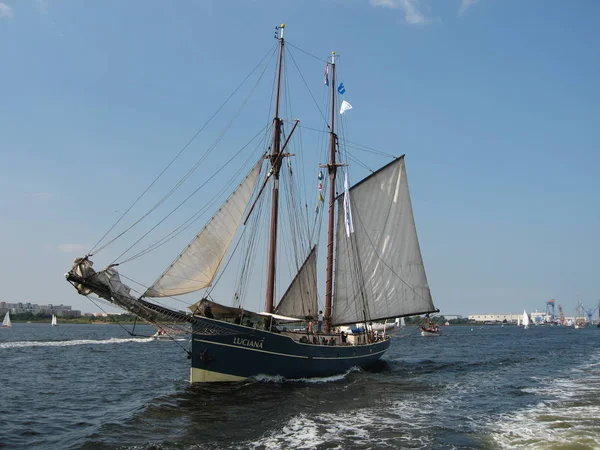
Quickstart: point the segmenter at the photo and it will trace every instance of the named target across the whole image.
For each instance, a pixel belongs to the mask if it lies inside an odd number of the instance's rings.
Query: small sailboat
[[[1,326],[3,328],[8,328],[12,327],[12,325],[9,312],[8,311],[5,315],[4,319]]]
[[[524,310],[522,321],[523,327],[524,329],[528,329],[529,327],[529,322],[530,324],[528,313],[527,315],[526,310]]]
[[[58,326],[57,319],[56,315],[54,314],[52,314],[52,318],[51,325],[53,327]]]
[[[400,320],[400,326],[401,328],[405,328],[406,326],[405,320],[403,316]]]

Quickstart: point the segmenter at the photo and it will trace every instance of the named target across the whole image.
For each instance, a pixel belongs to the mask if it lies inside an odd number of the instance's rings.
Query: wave
[[[113,338],[102,340],[69,340],[59,341],[55,340],[49,341],[20,341],[0,343],[0,349],[22,348],[35,347],[64,347],[82,345],[104,345],[111,344],[134,343],[142,343],[153,342],[155,338],[149,337],[151,338]]]
[[[319,384],[337,382],[345,379],[350,374],[354,372],[362,372],[362,369],[358,367],[354,367],[342,374],[324,377],[298,378],[294,379],[290,379],[280,376],[273,376],[264,374],[260,374],[252,378],[256,381],[264,383],[296,383]]]
[[[538,386],[523,389],[524,392],[538,396],[544,400],[521,410],[494,418],[488,427],[494,430],[492,437],[501,448],[546,448],[554,446],[571,446],[579,448],[600,448],[600,403],[597,399],[600,392],[600,362],[592,362],[571,368],[561,378],[538,378]],[[596,361],[600,356],[600,352],[591,357]]]
[[[312,415],[304,413],[295,415],[289,419],[277,430],[270,431],[257,440],[244,443],[243,448],[262,449],[283,448],[310,449],[322,446],[333,449],[346,449],[349,442],[358,448],[384,447],[389,448],[432,448],[434,438],[427,431],[431,426],[429,420],[415,420],[423,410],[423,405],[419,402],[408,402],[386,404],[384,408],[367,408]]]

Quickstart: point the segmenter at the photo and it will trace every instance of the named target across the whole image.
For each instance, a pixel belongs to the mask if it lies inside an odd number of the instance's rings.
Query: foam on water
[[[358,367],[355,367],[350,369],[346,372],[342,374],[325,377],[304,378],[290,379],[280,376],[273,376],[264,374],[260,374],[252,378],[258,382],[269,383],[295,383],[318,384],[336,382],[343,380],[352,372],[359,372],[363,370]]]
[[[546,399],[524,409],[497,417],[487,426],[493,430],[492,437],[502,448],[546,448],[558,446],[575,446],[579,448],[600,448],[600,402],[598,396],[600,389],[600,362],[592,362],[571,368],[562,378],[538,378],[539,387],[522,389],[523,391]],[[591,359],[596,360],[600,359],[600,353],[592,355]]]
[[[423,412],[428,407],[416,401],[384,403],[378,408],[367,408],[331,413],[323,413],[311,415],[304,413],[293,416],[280,429],[272,431],[256,441],[245,443],[242,448],[265,449],[279,449],[283,448],[312,449],[325,444],[330,448],[342,449],[347,447],[348,440],[360,448],[375,448],[379,446],[393,448],[431,448],[432,439],[427,429],[431,424],[426,420],[415,420],[416,416],[424,419]]]
[[[155,338],[109,338],[111,339],[99,340],[76,340],[54,341],[30,341],[8,342],[0,343],[0,349],[24,348],[33,347],[64,347],[82,345],[102,345],[111,344],[134,343],[142,343],[153,342]]]

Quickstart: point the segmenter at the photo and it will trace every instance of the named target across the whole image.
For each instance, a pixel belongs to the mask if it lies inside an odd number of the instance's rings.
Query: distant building
[[[463,316],[461,315],[450,315],[440,314],[443,315],[446,320],[454,320],[463,319]]]
[[[477,314],[468,316],[469,320],[477,322],[502,323],[506,322],[509,323],[516,323],[522,317],[522,313],[519,314],[515,313],[509,314]]]
[[[14,303],[0,302],[0,315],[9,312],[16,314],[25,313],[29,312],[33,314],[45,314],[47,315],[54,314],[58,317],[71,318],[81,317],[81,311],[77,310],[72,310],[72,307],[67,305],[54,305],[50,304],[46,305],[41,305],[29,303]]]

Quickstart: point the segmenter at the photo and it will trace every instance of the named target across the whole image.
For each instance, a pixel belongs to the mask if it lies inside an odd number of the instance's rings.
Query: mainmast
[[[334,230],[335,194],[336,163],[335,158],[335,152],[336,138],[334,124],[335,126],[335,88],[336,84],[335,73],[335,52],[332,52],[331,61],[332,72],[331,89],[331,111],[330,134],[330,160],[328,165],[329,177],[329,198],[328,221],[328,234],[326,276],[325,309],[324,313],[325,319],[325,332],[330,332],[331,318],[332,294],[333,260]]]
[[[279,34],[279,53],[275,107],[275,116],[273,120],[273,143],[270,158],[272,169],[273,183],[270,234],[267,275],[266,308],[266,312],[273,313],[275,285],[277,239],[278,221],[278,207],[279,185],[279,179],[281,163],[280,151],[281,139],[281,121],[279,117],[280,83],[281,83],[282,61],[284,42],[284,32],[285,24],[281,24],[278,28]]]

